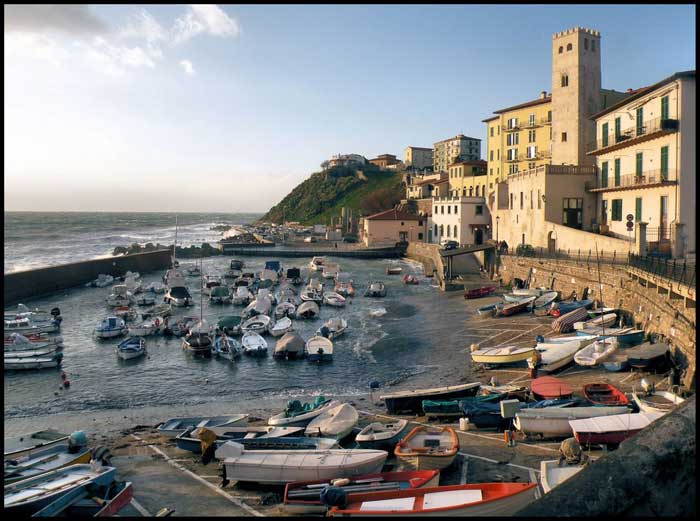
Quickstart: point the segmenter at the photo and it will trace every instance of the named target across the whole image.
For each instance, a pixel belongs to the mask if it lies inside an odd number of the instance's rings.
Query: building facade
[[[468,137],[460,134],[455,137],[440,141],[435,143],[433,149],[433,168],[435,172],[447,172],[449,165],[458,160],[479,160],[481,157],[481,139]]]
[[[394,166],[400,163],[396,156],[391,154],[383,154],[375,158],[369,160],[369,163],[373,164],[381,168],[385,169],[391,166]]]
[[[491,238],[491,219],[484,197],[450,197],[432,198],[431,235],[430,241],[438,244],[448,240],[455,240],[461,245],[480,244]]]
[[[437,173],[423,176],[409,175],[405,176],[406,190],[406,199],[410,200],[415,199],[422,199],[436,197],[442,197],[447,195],[449,191],[449,179],[447,173]]]
[[[424,171],[427,169],[433,170],[433,149],[431,148],[415,147],[409,146],[404,149],[404,159],[403,161],[406,168]]]
[[[357,154],[336,154],[331,157],[331,159],[325,161],[320,165],[324,170],[338,166],[355,166],[364,165],[368,162],[364,156]]]
[[[448,178],[449,184],[449,194],[453,197],[486,197],[487,183],[487,162],[482,160],[476,161],[458,161],[449,166]]]
[[[394,208],[363,218],[362,222],[360,239],[367,247],[374,246],[393,246],[398,242],[425,241],[425,218],[398,208]]]

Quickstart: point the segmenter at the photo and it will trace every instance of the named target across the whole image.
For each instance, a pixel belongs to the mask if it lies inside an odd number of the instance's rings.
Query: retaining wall
[[[116,277],[122,276],[128,271],[144,273],[156,270],[166,269],[170,266],[172,250],[158,250],[158,251],[77,262],[44,268],[4,274],[4,303],[6,308],[12,303],[81,285],[97,278],[99,274],[108,274]]]
[[[434,273],[441,285],[444,278],[444,265],[439,252],[439,245],[435,244],[416,242],[410,242],[406,251],[406,257],[417,261],[423,264],[425,274],[430,275]]]

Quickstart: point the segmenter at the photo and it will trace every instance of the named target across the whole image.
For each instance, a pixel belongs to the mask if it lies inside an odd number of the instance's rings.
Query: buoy
[[[63,383],[63,385],[66,389],[67,388],[70,386],[70,381],[66,379]]]

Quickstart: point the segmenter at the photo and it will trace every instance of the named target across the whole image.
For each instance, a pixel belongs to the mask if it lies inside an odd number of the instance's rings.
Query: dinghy
[[[530,385],[533,396],[537,399],[541,400],[550,399],[567,398],[572,396],[573,390],[569,384],[552,376],[544,376],[533,380],[532,380]]]
[[[591,406],[589,407],[549,407],[533,409],[522,409],[517,412],[513,424],[516,429],[527,436],[539,435],[543,437],[571,437],[573,433],[569,422],[576,419],[593,418],[602,416],[619,415],[630,411],[625,406]]]
[[[496,309],[498,305],[498,303],[492,303],[494,304],[490,304],[477,308],[477,314],[482,315],[488,315],[493,314]]]
[[[597,340],[585,347],[575,354],[574,359],[577,364],[584,366],[594,366],[600,364],[604,361],[618,349],[618,340],[614,337]]]
[[[506,347],[498,347],[477,349],[471,352],[471,358],[473,362],[487,364],[487,365],[510,364],[524,361],[533,356],[535,348],[531,347],[505,346]]]
[[[591,383],[583,385],[583,395],[592,405],[609,406],[628,406],[630,402],[627,396],[614,385],[607,383]]]
[[[132,502],[133,494],[133,486],[131,482],[112,481],[104,484],[91,483],[88,487],[78,487],[63,495],[34,514],[32,517],[63,517],[74,518],[97,517],[108,517],[115,516],[123,508]]]
[[[393,423],[385,424],[378,422],[371,423],[363,428],[357,435],[355,440],[360,448],[370,449],[385,450],[389,451],[393,450],[398,442],[407,434],[409,425],[407,420],[401,419]]]
[[[159,304],[147,310],[141,312],[141,318],[145,320],[146,319],[158,316],[159,317],[169,317],[172,313],[172,306],[168,304],[162,303],[164,304]]]
[[[289,332],[293,329],[293,325],[291,320],[289,317],[285,317],[278,320],[269,331],[273,335],[271,336],[280,337]]]
[[[295,360],[293,359],[303,358],[305,354],[305,341],[295,332],[286,332],[277,342],[273,354],[273,358]]]
[[[270,439],[285,437],[293,437],[297,438],[303,434],[304,427],[284,427],[262,426],[224,427],[190,427],[176,436],[175,441],[178,448],[198,454],[203,453],[202,449],[213,442],[217,447],[228,441],[237,441],[245,443],[249,440]]]
[[[328,516],[394,516],[399,517],[426,516],[453,517],[460,516],[479,517],[486,516],[509,517],[521,510],[536,499],[537,483],[503,483],[482,483],[389,491],[354,493],[348,494],[346,507],[334,506],[328,511]]]
[[[592,336],[587,337],[569,337],[568,342],[561,342],[539,343],[536,346],[536,350],[539,355],[540,361],[535,365],[539,370],[545,372],[552,372],[562,368],[574,361],[574,356],[581,349],[594,341],[598,337]],[[532,362],[528,359],[528,366],[533,367]]]
[[[127,332],[127,328],[123,319],[116,317],[108,317],[101,322],[95,329],[95,334],[97,338],[110,338],[120,336]]]
[[[601,444],[609,446],[616,446],[626,439],[632,436],[665,414],[657,412],[643,412],[639,413],[630,413],[584,419],[570,420],[570,425],[576,439],[583,447],[595,444]]]
[[[515,302],[503,305],[498,305],[496,308],[496,316],[510,316],[519,313],[528,309],[534,301],[536,297],[532,296],[530,297],[526,297],[522,300]]]
[[[246,306],[250,303],[253,298],[253,296],[249,289],[245,286],[240,286],[236,288],[232,301],[234,305],[246,305]]]
[[[632,395],[634,401],[639,408],[640,412],[659,413],[666,413],[671,411],[677,406],[685,401],[685,399],[669,391],[653,391],[646,393],[641,393],[633,392]]]
[[[322,413],[327,409],[335,407],[341,403],[334,400],[326,399],[322,396],[318,396],[313,402],[303,404],[298,400],[290,400],[284,410],[280,413],[269,418],[268,425],[275,426],[293,426],[304,427],[317,416]]]
[[[311,436],[331,438],[339,440],[350,434],[359,420],[359,416],[356,409],[349,404],[345,403],[332,408],[327,409],[313,419],[307,426],[304,432],[305,436]]]
[[[50,429],[38,431],[9,438],[4,438],[4,455],[5,459],[13,459],[22,456],[26,456],[38,449],[49,446],[62,444],[67,446],[69,438],[68,434],[63,433]]]
[[[279,304],[275,307],[274,315],[276,319],[280,319],[284,317],[294,317],[296,312],[296,305],[288,301],[284,301]]]
[[[316,334],[327,338],[332,340],[342,335],[347,329],[347,322],[345,319],[338,317],[333,317],[327,321],[317,330]]]
[[[170,437],[174,437],[186,431],[191,428],[198,428],[205,427],[209,429],[216,427],[226,428],[237,427],[243,427],[247,425],[248,418],[248,414],[234,414],[236,415],[204,417],[187,417],[170,419],[159,425],[157,430],[159,434]]]
[[[254,332],[254,333],[263,334],[269,330],[271,324],[271,320],[269,316],[265,315],[257,315],[247,320],[242,324],[241,329],[243,333]]]
[[[555,291],[550,292],[546,292],[538,297],[533,301],[532,306],[535,309],[540,309],[544,308],[549,305],[557,299],[559,293]]]
[[[240,316],[230,315],[226,315],[224,316],[220,316],[215,326],[220,330],[229,335],[236,335],[241,334],[241,326],[242,320]]]
[[[216,334],[212,348],[212,352],[215,356],[224,358],[232,361],[237,358],[240,357],[243,351],[241,344],[233,338],[224,334]]]
[[[442,469],[453,463],[459,449],[459,443],[455,430],[449,427],[444,427],[440,429],[418,426],[412,430],[397,444],[394,453],[399,460],[407,469],[418,470]]]
[[[365,292],[365,297],[386,297],[386,288],[383,282],[379,281],[371,281],[368,286],[367,290]]]
[[[296,314],[296,318],[311,319],[318,317],[320,311],[318,305],[314,302],[310,301],[306,301],[301,304],[297,309]]]
[[[315,335],[306,341],[305,351],[307,356],[310,361],[328,361],[332,360],[333,354],[333,342],[327,338],[317,335]]]
[[[259,357],[267,355],[268,346],[266,340],[256,332],[250,331],[244,333],[241,343],[242,343],[244,354],[251,356]]]
[[[33,356],[27,357],[19,356],[15,353],[4,357],[4,370],[29,370],[55,368],[61,365],[63,357],[63,352],[54,352],[54,355],[40,356]]]
[[[629,365],[635,368],[646,370],[650,370],[656,368],[666,365],[667,359],[667,353],[669,353],[669,345],[661,342],[657,343],[646,342],[638,346],[632,347],[626,350],[628,356],[627,360]]]
[[[220,461],[224,470],[224,483],[232,480],[265,484],[282,484],[299,481],[322,480],[351,477],[356,475],[379,472],[383,466],[388,454],[384,451],[357,449],[299,450],[246,450],[240,443],[229,441],[218,448],[215,453],[216,458]]]
[[[328,292],[323,295],[323,303],[330,306],[335,307],[344,307],[346,304],[346,299],[338,293],[334,292]]]
[[[572,465],[565,464],[559,460],[545,460],[540,463],[540,481],[544,493],[546,494],[554,488],[575,475],[586,467],[580,464]]]
[[[485,286],[487,287],[482,287],[470,289],[465,291],[464,296],[465,299],[470,299],[481,298],[489,295],[496,291],[496,286]]]
[[[423,414],[422,401],[426,399],[437,400],[444,400],[464,398],[475,395],[481,386],[480,382],[473,382],[459,385],[413,390],[401,391],[380,396],[379,399],[385,401],[386,407],[389,414],[401,414],[405,413],[414,414]]]
[[[160,332],[160,326],[162,325],[162,321],[158,316],[154,319],[150,320],[146,320],[137,324],[128,327],[128,335],[136,337],[149,336]]]
[[[128,338],[119,344],[116,349],[119,358],[126,360],[137,358],[146,354],[146,343],[144,339],[139,337],[131,337],[133,338]]]
[[[212,288],[210,294],[209,299],[212,304],[227,304],[232,302],[232,299],[229,288],[225,286],[217,286]]]
[[[200,319],[190,330],[185,336],[183,340],[182,347],[194,354],[209,355],[211,354],[213,327],[204,319]]]

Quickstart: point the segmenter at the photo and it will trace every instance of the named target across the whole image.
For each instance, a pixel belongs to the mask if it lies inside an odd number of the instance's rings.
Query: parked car
[[[341,240],[345,243],[358,243],[358,241],[357,237],[353,236],[346,236]]]
[[[313,243],[317,242],[317,241],[316,237],[311,236],[304,238],[304,242],[309,243]]]
[[[455,249],[459,247],[459,243],[457,241],[451,240],[446,240],[442,242],[443,250],[451,250]]]

